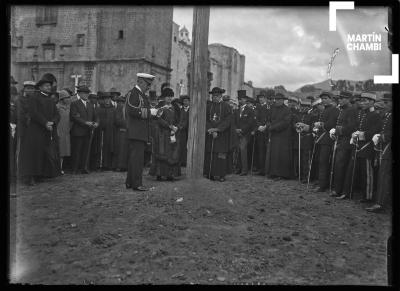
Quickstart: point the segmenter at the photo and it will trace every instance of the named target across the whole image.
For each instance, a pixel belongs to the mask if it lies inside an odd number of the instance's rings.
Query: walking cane
[[[209,174],[208,176],[210,176],[207,178],[211,179],[211,170],[212,168],[213,154],[214,138],[212,135],[211,149],[210,158]]]
[[[94,132],[94,126],[91,130],[90,135],[89,143],[86,157],[84,170],[88,172],[89,172],[89,162],[91,151],[91,146],[93,138]]]
[[[312,167],[312,164],[314,156],[316,144],[316,141],[314,141],[313,148],[311,156],[311,159],[309,161],[309,168],[307,182],[307,189],[309,188],[310,180],[311,171]]]
[[[255,140],[256,138],[254,133],[253,139],[252,154],[251,164],[250,175],[252,175],[253,167],[254,156],[255,144]]]
[[[103,155],[103,138],[104,134],[103,136],[103,131],[101,131],[101,141],[100,156],[100,169],[102,169]]]
[[[336,137],[335,136],[335,141],[332,155],[331,168],[330,174],[330,178],[329,191],[332,192],[333,173],[334,173],[335,156],[336,151],[337,147],[337,142],[338,138]]]
[[[301,133],[302,132],[298,131],[298,180],[300,184],[301,182],[301,147],[300,149],[301,145]]]
[[[355,150],[353,166],[352,173],[351,181],[350,192],[350,199],[352,199],[353,186],[354,180],[355,171],[356,163],[358,148],[358,135],[355,139]]]

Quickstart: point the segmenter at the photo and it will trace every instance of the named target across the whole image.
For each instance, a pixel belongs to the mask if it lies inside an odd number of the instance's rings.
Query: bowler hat
[[[91,93],[88,95],[88,99],[98,99],[98,95],[94,94],[95,93]]]
[[[174,91],[170,88],[166,87],[168,88],[164,88],[161,93],[161,97],[174,97]]]
[[[77,92],[89,93],[91,92],[89,88],[85,85],[78,85],[80,86],[76,86]]]
[[[119,96],[122,94],[116,90],[117,89],[113,87],[113,89],[112,87],[109,91],[109,94],[110,92],[112,96]]]
[[[225,90],[218,87],[214,87],[209,93],[210,94],[221,94],[225,93]]]
[[[112,96],[110,92],[100,91],[99,92],[98,90],[97,95],[99,99],[111,98]]]
[[[180,98],[182,101],[185,99],[191,100],[190,99],[189,95],[181,95]]]

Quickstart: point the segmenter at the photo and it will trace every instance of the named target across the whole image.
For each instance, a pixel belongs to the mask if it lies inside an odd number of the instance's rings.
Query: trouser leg
[[[241,161],[241,171],[242,173],[246,173],[248,172],[248,168],[247,149],[247,144],[248,140],[247,137],[240,137],[240,142],[239,142]]]
[[[128,169],[127,173],[126,184],[132,186],[132,188],[136,188],[142,185],[142,176],[144,161],[144,154],[145,142],[141,141],[133,140],[129,140],[128,148],[129,154],[129,158]]]

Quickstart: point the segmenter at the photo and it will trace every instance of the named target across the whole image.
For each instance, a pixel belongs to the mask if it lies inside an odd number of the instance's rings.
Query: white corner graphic
[[[399,55],[397,54],[392,54],[392,75],[375,75],[374,78],[374,83],[377,84],[395,84],[399,83]]]
[[[336,10],[353,10],[354,8],[354,1],[330,1],[329,4],[329,31],[336,31]]]

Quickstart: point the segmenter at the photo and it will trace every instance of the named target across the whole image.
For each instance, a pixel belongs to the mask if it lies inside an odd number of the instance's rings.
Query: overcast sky
[[[319,82],[327,79],[327,67],[334,49],[339,47],[340,51],[334,62],[331,73],[333,79],[363,80],[370,79],[375,75],[391,75],[391,53],[387,47],[387,34],[385,28],[387,24],[387,10],[379,7],[359,8],[352,10],[342,10],[337,13],[337,31],[329,32],[329,8],[297,7],[286,8],[264,7],[211,7],[210,16],[209,43],[221,43],[235,48],[246,57],[245,70],[245,81],[252,80],[255,87],[283,85],[290,90],[294,90],[305,84]],[[347,50],[347,34],[374,33],[382,34],[382,51],[357,51],[351,52]],[[174,21],[181,26],[186,25],[191,35],[193,11],[191,7],[174,7]]]

